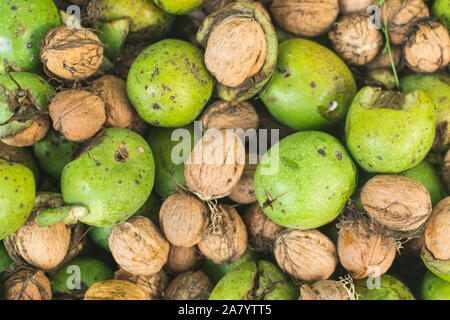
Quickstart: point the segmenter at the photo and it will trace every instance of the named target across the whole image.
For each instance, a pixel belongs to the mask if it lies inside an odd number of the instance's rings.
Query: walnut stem
[[[396,88],[399,89],[400,86],[399,81],[396,70],[395,64],[391,51],[387,25],[387,18],[385,15],[384,24],[385,25],[381,25],[381,27],[386,38],[386,45],[385,49],[387,49],[391,64],[396,84]]]
[[[62,221],[67,224],[73,224],[77,223],[78,219],[79,219],[87,215],[89,212],[87,208],[81,205],[68,205],[57,208],[53,209],[48,209],[40,210],[36,218],[38,223],[38,227],[44,227],[52,225],[58,222]]]

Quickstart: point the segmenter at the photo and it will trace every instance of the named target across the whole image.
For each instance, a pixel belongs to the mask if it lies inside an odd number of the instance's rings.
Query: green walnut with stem
[[[94,138],[82,151],[79,156],[64,167],[61,177],[61,192],[66,206],[50,210],[42,210],[37,218],[39,226],[46,226],[62,220],[69,225],[79,221],[89,225],[104,227],[112,226],[120,223],[135,213],[147,200],[153,187],[154,179],[154,162],[152,152],[146,141],[139,135],[130,130],[121,128],[109,128],[99,132]]]
[[[354,98],[347,115],[345,130],[346,140],[348,149],[358,165],[365,170],[371,172],[396,173],[407,170],[415,166],[423,160],[431,148],[435,132],[435,110],[433,102],[425,92],[417,91],[406,94],[400,92],[385,90],[375,87],[363,87]]]

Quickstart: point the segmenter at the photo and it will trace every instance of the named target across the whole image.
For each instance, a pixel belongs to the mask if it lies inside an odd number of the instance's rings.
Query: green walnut
[[[42,67],[39,57],[39,44],[46,34],[50,30],[61,25],[60,17],[56,6],[52,0],[5,0],[0,2],[0,15],[2,18],[0,22],[0,73],[8,69],[18,71],[40,72]]]
[[[165,39],[150,46],[141,53],[130,68],[127,80],[127,90],[130,100],[136,108],[142,119],[155,126],[170,127],[180,127],[190,123],[196,119],[210,98],[213,90],[213,79],[204,66],[202,52],[190,43],[181,40],[171,39]]]
[[[36,187],[33,172],[22,164],[6,161],[0,158],[0,236],[0,240],[5,238],[16,231],[26,221],[34,206]]]
[[[427,271],[425,275],[421,287],[420,292],[422,300],[450,300],[450,282],[446,281],[435,275],[431,271]]]
[[[47,133],[46,137],[33,145],[33,150],[41,168],[49,175],[55,179],[59,179],[65,165],[72,161],[79,147],[75,142],[68,140],[62,135],[51,128]]]
[[[124,19],[119,19],[108,22],[97,21],[93,26],[96,31],[95,33],[103,44],[106,44],[106,48],[104,49],[104,53],[109,59],[116,60],[121,50],[125,43],[129,30],[130,20],[126,18],[122,18]]]
[[[217,94],[222,100],[231,101],[241,101],[250,99],[258,93],[269,80],[274,71],[277,57],[278,43],[275,30],[272,24],[259,8],[252,4],[241,2],[233,2],[225,7],[207,16],[204,20],[197,33],[197,42],[205,48],[204,60],[207,68],[217,80],[216,90]]]
[[[400,79],[401,90],[406,93],[418,90],[428,93],[434,103],[436,110],[436,133],[433,145],[433,149],[439,151],[444,151],[450,147],[450,129],[449,125],[450,119],[450,76],[443,73],[441,74],[426,74],[420,75],[418,74],[408,75]]]
[[[154,0],[155,3],[163,10],[168,13],[178,15],[184,15],[192,11],[193,11],[201,6],[203,2],[203,0]]]
[[[88,5],[95,9],[101,11],[101,19],[106,22],[111,22],[115,20],[126,18],[130,20],[128,40],[137,41],[141,40],[152,41],[157,41],[167,33],[172,25],[173,21],[173,17],[162,10],[151,0],[97,0]]]
[[[40,173],[39,167],[33,155],[27,148],[23,148],[10,146],[0,142],[0,159],[6,160],[8,162],[13,162],[22,164],[28,168],[33,172],[35,181],[37,186],[39,185],[39,181]]]
[[[294,300],[298,298],[298,291],[288,282],[283,273],[277,266],[267,261],[262,260],[258,262],[249,262],[241,265],[231,270],[219,281],[210,294],[209,300]]]
[[[355,189],[357,181],[357,169],[351,158],[345,149],[337,139],[326,133],[315,131],[306,131],[292,134],[270,148],[258,164],[255,174],[255,191],[257,199],[265,214],[274,222],[285,227],[303,230],[317,228],[333,220],[338,216]]]
[[[432,16],[438,18],[443,25],[447,27],[447,29],[450,29],[450,2],[447,0],[436,0],[433,5],[431,10]]]
[[[378,278],[371,278],[358,280],[354,282],[355,287],[355,291],[358,296],[358,300],[415,300],[415,298],[408,287],[399,280],[392,276],[387,274],[383,274]]]
[[[348,109],[356,92],[356,84],[351,72],[344,62],[334,53],[325,47],[309,40],[296,38],[288,40],[280,44],[276,69],[270,82],[260,94],[261,99],[273,117],[283,124],[296,130],[311,130],[328,128],[333,126],[346,115]]]
[[[122,222],[131,216],[143,205],[150,195],[154,181],[154,162],[151,150],[144,138],[130,130],[122,128],[109,128],[99,132],[94,138],[84,149],[79,156],[64,167],[61,177],[61,193],[67,206],[41,211],[37,218],[39,226],[46,226],[62,220],[69,224],[73,224],[78,220],[88,225],[104,227],[112,226]]]
[[[194,145],[194,127],[192,124],[181,128],[155,128],[149,133],[148,142],[152,149],[154,155],[155,165],[155,190],[161,198],[165,198],[176,192],[179,186],[186,187],[184,175],[184,161],[189,155]],[[174,156],[179,157],[178,161],[174,161]]]
[[[435,130],[434,104],[426,93],[421,91],[416,91],[406,94],[394,91],[386,91],[376,87],[365,87],[358,92],[351,105],[347,115],[345,131],[347,146],[356,163],[365,170],[371,172],[396,173],[407,170],[415,166],[423,160],[432,146]]]
[[[426,245],[424,245],[421,252],[421,256],[420,256],[425,265],[428,269],[430,271],[435,275],[444,280],[448,282],[450,282],[450,260],[441,260],[434,257],[434,256],[429,250]]]
[[[97,259],[88,257],[77,257],[69,262],[58,270],[55,274],[50,277],[52,293],[56,299],[77,299],[81,300],[83,298],[86,291],[90,286],[97,282],[113,278],[113,270],[103,262]]]

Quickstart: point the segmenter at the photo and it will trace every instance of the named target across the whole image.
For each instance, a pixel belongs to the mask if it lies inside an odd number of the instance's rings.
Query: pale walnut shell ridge
[[[436,259],[443,260],[450,260],[450,197],[446,197],[437,204],[433,210],[430,218],[427,224],[425,231],[425,241],[427,249],[431,252]]]

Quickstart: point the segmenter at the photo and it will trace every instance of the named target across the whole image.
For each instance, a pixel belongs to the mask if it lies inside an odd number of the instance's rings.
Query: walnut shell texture
[[[413,71],[424,73],[431,73],[439,70],[447,66],[450,62],[450,37],[447,28],[435,21],[430,20],[421,22],[414,26],[411,33],[410,33],[404,46],[404,54],[406,65]]]
[[[162,270],[155,274],[148,276],[144,276],[134,275],[122,269],[120,269],[114,273],[114,279],[121,280],[125,280],[135,284],[143,290],[146,295],[146,300],[160,300],[169,282],[169,279],[166,273]]]
[[[84,79],[92,76],[101,64],[103,57],[103,45],[95,33],[85,28],[75,29],[71,29],[65,26],[61,26],[50,30],[42,41],[41,46],[40,58],[44,65],[46,70],[59,77],[64,79],[71,80]]]
[[[387,69],[391,70],[392,68],[391,62],[390,59],[389,54],[387,51],[384,53],[380,51],[377,56],[366,65],[367,68],[372,70],[375,69]],[[401,68],[402,66],[402,62],[403,50],[402,46],[395,45],[391,45],[391,52],[396,68]]]
[[[434,258],[445,261],[450,259],[450,197],[446,197],[437,204],[433,210],[430,218],[427,224],[425,231],[425,242],[428,250],[433,254]]]
[[[207,201],[228,196],[239,181],[243,172],[245,165],[245,148],[239,136],[229,130],[221,131],[212,129],[207,131],[202,138],[194,147],[185,164],[184,173],[187,187],[203,200]]]
[[[235,208],[227,205],[219,205],[219,210],[222,211],[220,223],[215,230],[207,233],[203,239],[197,245],[201,253],[214,262],[218,264],[230,263],[242,257],[247,247],[247,231],[244,223]]]
[[[354,218],[356,219],[347,220],[340,223],[337,247],[339,258],[342,265],[349,273],[352,278],[357,279],[363,279],[371,276],[376,277],[385,273],[391,266],[396,254],[396,247],[395,240],[388,230],[384,226],[372,222],[365,218]]]
[[[364,12],[366,13],[369,6],[373,5],[378,1],[374,0],[339,0],[340,12],[340,13],[345,15],[348,14],[359,12]]]
[[[278,237],[275,243],[274,252],[276,260],[281,269],[296,278],[307,281],[315,281],[328,279],[334,271],[338,261],[335,246],[327,237],[317,230],[287,230]]]
[[[48,115],[43,114],[41,115],[36,115],[33,119],[32,125],[20,133],[16,135],[7,137],[2,139],[2,142],[11,146],[20,147],[24,147],[31,146],[35,143],[43,139],[48,131],[50,125],[50,121]]]
[[[343,284],[337,281],[331,280],[320,280],[311,284],[303,284],[300,288],[300,293],[299,300],[353,300],[353,298],[349,296],[349,293],[346,288]]]
[[[333,27],[329,34],[330,39],[336,52],[345,60],[350,63],[357,65],[365,65],[376,57],[382,45],[383,41],[380,31],[370,26],[368,22],[368,15],[364,13],[354,13],[354,14],[343,16]]]
[[[94,283],[85,293],[84,300],[147,300],[147,296],[145,292],[137,285],[131,282],[124,280],[110,279],[112,280],[106,280]]]
[[[188,271],[180,274],[171,281],[166,290],[165,297],[166,300],[207,300],[212,290],[212,285],[208,277],[201,271]]]
[[[399,231],[411,232],[420,228],[426,221],[430,215],[432,206],[430,196],[426,188],[420,183],[408,177],[397,175],[380,174],[369,180],[363,187],[361,191],[361,202],[370,217],[392,230]]]
[[[195,246],[189,247],[183,247],[171,246],[169,253],[168,260],[165,266],[168,271],[172,273],[179,273],[189,271],[195,268],[199,261],[199,255],[198,250]]]
[[[233,17],[223,21],[215,27],[209,36],[206,46],[205,54],[204,58],[206,67],[217,80],[222,84],[229,87],[237,87],[243,83],[247,78],[251,77],[260,71],[264,64],[266,55],[267,46],[264,32],[262,27],[256,20],[244,17]]]
[[[39,270],[36,271],[28,269],[23,269],[14,273],[7,279],[3,285],[3,291],[4,299],[9,300],[51,300],[52,298],[51,285],[49,279],[45,275],[43,271]]]
[[[159,272],[167,261],[169,247],[169,243],[162,235],[157,227],[148,218],[141,216],[134,216],[128,220],[114,227],[111,232],[109,238],[109,246],[112,254],[115,260],[121,268],[133,274],[148,276]]]
[[[176,246],[189,247],[196,245],[204,236],[209,223],[208,211],[205,205],[195,197],[181,193],[170,195],[165,201],[164,201],[160,209],[159,216],[159,224],[167,240],[172,244]]]
[[[337,18],[339,11],[339,7],[338,0],[274,0],[271,6],[271,10],[274,20],[285,30],[300,36],[312,37],[321,35],[328,31]]]

